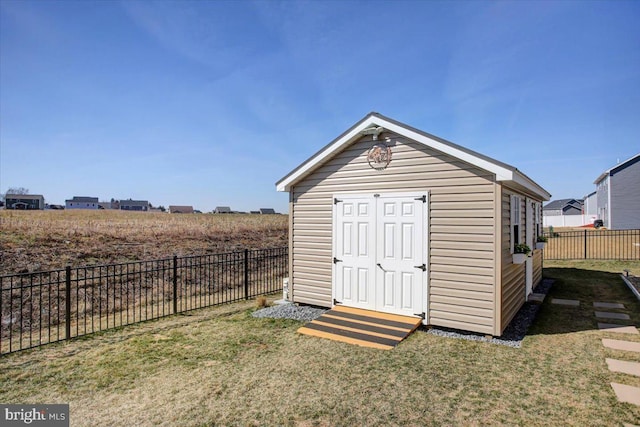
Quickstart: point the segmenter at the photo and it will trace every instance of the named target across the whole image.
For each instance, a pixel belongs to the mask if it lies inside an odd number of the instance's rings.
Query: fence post
[[[65,339],[71,339],[71,265],[67,265],[65,271],[65,325]]]
[[[585,229],[584,232],[584,258],[586,261],[587,257],[587,229]]]
[[[173,313],[176,314],[178,313],[177,300],[177,255],[174,254],[173,261]]]
[[[244,249],[244,288],[245,300],[248,300],[249,296],[248,289],[249,274],[248,273],[248,249]]]

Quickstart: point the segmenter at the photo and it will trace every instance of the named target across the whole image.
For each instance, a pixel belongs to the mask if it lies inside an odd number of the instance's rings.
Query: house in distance
[[[98,197],[75,196],[71,199],[65,200],[65,209],[86,209],[97,210],[99,207],[99,201]]]
[[[45,207],[44,199],[43,195],[19,194],[5,194],[5,208],[8,209],[31,210],[43,210]]]
[[[130,199],[126,200],[119,200],[119,209],[129,211],[141,211],[145,212],[149,211],[149,202],[145,200],[135,200]]]
[[[169,212],[173,214],[182,214],[187,213],[191,214],[195,212],[194,211],[193,206],[188,206],[170,205],[169,208]]]

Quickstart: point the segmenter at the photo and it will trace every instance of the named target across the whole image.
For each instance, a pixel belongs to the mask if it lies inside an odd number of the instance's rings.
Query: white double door
[[[425,312],[427,301],[426,242],[428,194],[416,193],[395,193],[387,194],[337,195],[334,200],[334,269],[333,292],[336,303],[354,307],[404,315],[420,315]]]

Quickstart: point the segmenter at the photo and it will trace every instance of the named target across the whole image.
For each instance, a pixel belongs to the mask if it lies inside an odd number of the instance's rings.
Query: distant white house
[[[69,200],[65,200],[65,209],[86,209],[97,210],[99,207],[99,201],[98,197],[75,196]]]

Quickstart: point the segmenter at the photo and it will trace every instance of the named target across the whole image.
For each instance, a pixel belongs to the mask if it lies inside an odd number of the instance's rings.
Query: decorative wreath
[[[369,164],[373,169],[381,171],[387,168],[392,159],[392,152],[391,148],[384,144],[380,143],[375,145],[370,149],[368,153],[367,158]]]

